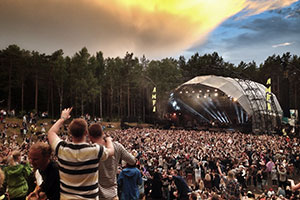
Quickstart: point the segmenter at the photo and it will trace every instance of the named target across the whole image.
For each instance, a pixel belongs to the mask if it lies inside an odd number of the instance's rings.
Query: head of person
[[[77,139],[81,139],[85,137],[84,136],[87,134],[87,127],[88,127],[87,123],[84,119],[78,118],[73,120],[72,121],[69,125],[68,130],[70,135],[73,135],[71,136]]]
[[[14,150],[8,160],[9,165],[14,165],[18,164],[21,160],[21,155],[20,151],[16,150]]]
[[[95,124],[91,124],[89,127],[88,131],[90,139],[93,143],[98,140],[99,141],[105,142],[104,140],[100,140],[100,139],[103,139],[104,137],[104,135],[102,127],[100,123],[93,123]]]
[[[41,142],[37,142],[30,147],[29,154],[29,159],[31,164],[35,169],[44,170],[46,169],[50,161],[51,153],[51,147],[47,143]]]
[[[233,170],[230,170],[228,173],[228,178],[232,180],[233,179],[235,178],[235,172],[234,174]]]

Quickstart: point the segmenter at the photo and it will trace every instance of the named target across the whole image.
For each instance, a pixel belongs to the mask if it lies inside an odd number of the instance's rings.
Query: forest
[[[91,55],[85,46],[71,57],[65,56],[63,50],[58,50],[49,55],[23,49],[16,45],[11,45],[4,49],[0,50],[0,109],[15,110],[17,117],[29,112],[39,113],[46,112],[53,118],[57,117],[62,108],[73,106],[73,116],[80,116],[88,113],[93,117],[100,117],[107,121],[117,121],[125,117],[142,122],[148,122],[155,117],[162,118],[166,113],[170,93],[179,85],[197,76],[206,75],[214,75],[252,80],[266,85],[267,78],[272,78],[272,91],[277,97],[281,105],[293,109],[299,109],[300,105],[299,89],[300,79],[300,57],[287,52],[282,55],[271,55],[262,63],[258,66],[254,61],[247,63],[241,61],[237,66],[224,60],[217,52],[201,55],[196,53],[187,59],[181,55],[178,59],[172,58],[166,58],[159,60],[149,60],[145,56],[138,58],[132,53],[127,52],[123,57],[105,58],[100,50],[95,55]],[[157,108],[154,114],[152,107],[152,93],[154,86],[156,90]]]

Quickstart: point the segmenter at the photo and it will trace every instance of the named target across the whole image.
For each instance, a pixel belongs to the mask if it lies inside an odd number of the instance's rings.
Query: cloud
[[[63,49],[66,55],[72,55],[83,47],[87,47],[90,52],[103,51],[105,56],[124,56],[126,51],[132,52],[137,56],[145,55],[150,58],[159,58],[176,55],[196,44],[203,44],[211,32],[224,21],[230,17],[242,11],[243,15],[247,16],[260,13],[266,10],[287,6],[296,0],[267,1],[233,0],[215,0],[205,1],[183,0],[112,0],[108,1],[94,0],[16,0],[1,0],[0,5],[0,48],[4,48],[10,44],[16,44],[25,49],[34,50],[50,54],[58,49]]]
[[[286,46],[292,45],[293,43],[286,42],[284,43],[273,45],[271,46],[274,48]]]

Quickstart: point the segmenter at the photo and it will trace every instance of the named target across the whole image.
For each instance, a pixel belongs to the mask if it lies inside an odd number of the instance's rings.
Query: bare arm
[[[224,173],[223,175],[221,168],[220,170],[220,166],[219,162],[217,162],[217,166],[219,174],[222,176],[224,176]]]
[[[59,131],[61,126],[63,125],[64,121],[70,118],[70,113],[72,110],[72,108],[67,108],[62,111],[60,119],[56,121],[56,122],[49,130],[47,135],[50,145],[56,140],[59,138],[57,134]]]
[[[295,185],[294,180],[290,179],[287,180],[291,182],[291,188],[294,192],[295,191],[300,189],[300,181],[299,183]]]

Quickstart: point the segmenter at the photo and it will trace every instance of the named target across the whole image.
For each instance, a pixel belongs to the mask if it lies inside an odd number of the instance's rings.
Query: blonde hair
[[[20,160],[21,155],[20,151],[16,150],[15,150],[10,154],[12,155],[8,157],[8,164],[13,166],[17,164]]]
[[[211,176],[208,172],[205,176],[205,180],[207,181],[211,181]]]

